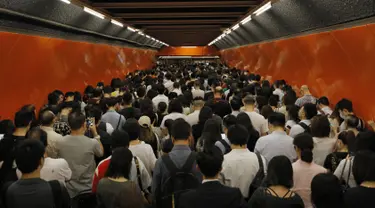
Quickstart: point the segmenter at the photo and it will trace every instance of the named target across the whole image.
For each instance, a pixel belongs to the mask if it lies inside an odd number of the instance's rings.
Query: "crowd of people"
[[[32,104],[25,105],[16,112],[13,120],[1,120],[0,125],[0,206],[8,208],[81,208],[141,208],[145,207],[166,208],[276,208],[366,208],[375,206],[375,125],[373,121],[366,122],[355,114],[352,101],[344,98],[333,106],[327,97],[316,97],[310,93],[309,86],[301,86],[300,90],[293,89],[285,80],[269,81],[260,76],[244,70],[231,69],[219,63],[187,65],[157,65],[154,69],[130,73],[122,79],[116,77],[109,83],[98,82],[96,86],[87,86],[83,93],[55,90],[48,95],[48,102],[39,110]]]

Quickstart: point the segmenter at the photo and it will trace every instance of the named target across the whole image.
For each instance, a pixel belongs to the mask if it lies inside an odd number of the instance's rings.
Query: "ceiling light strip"
[[[112,18],[111,23],[121,27],[125,26],[120,22],[113,19]]]
[[[258,16],[259,15],[270,9],[272,7],[272,3],[271,2],[267,2],[269,3],[265,4],[254,12],[254,14]]]
[[[67,4],[71,4],[70,0],[59,0]]]
[[[102,14],[91,9],[87,7],[84,7],[84,11],[93,15],[102,19],[106,18],[104,17],[106,16]]]

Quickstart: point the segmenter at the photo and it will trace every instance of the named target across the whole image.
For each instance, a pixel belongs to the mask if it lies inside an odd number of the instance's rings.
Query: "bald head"
[[[310,93],[309,89],[307,85],[302,85],[301,88],[301,92],[303,95],[310,94]]]
[[[48,110],[46,110],[42,112],[39,117],[41,125],[44,126],[49,126],[53,125],[55,117],[55,115],[52,111]]]

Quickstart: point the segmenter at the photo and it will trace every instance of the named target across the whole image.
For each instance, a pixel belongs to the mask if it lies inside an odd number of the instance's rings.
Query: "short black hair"
[[[283,156],[279,155],[281,156],[276,156],[272,158],[269,162],[267,170],[267,175],[265,179],[265,184],[267,187],[272,186],[278,186],[280,185],[285,187],[289,189],[293,187],[293,170],[292,165],[290,161],[286,156]]]
[[[165,90],[165,86],[162,84],[158,84],[157,86],[157,90],[158,94],[164,94]]]
[[[347,125],[347,127],[352,128],[353,128],[357,129],[360,123],[360,119],[357,116],[353,115],[349,115],[346,121]]]
[[[320,173],[313,178],[311,184],[311,199],[316,208],[332,207],[330,208],[339,207],[344,207],[343,204],[343,193],[341,185],[339,180],[336,176],[331,173]]]
[[[295,121],[297,123],[299,122],[299,118],[298,113],[300,108],[297,105],[293,104],[291,105],[287,105],[286,108],[288,115],[288,119],[291,120]]]
[[[300,133],[302,134],[298,134],[294,139],[293,144],[298,148],[301,150],[301,160],[308,163],[311,163],[313,159],[313,153],[312,151],[314,147],[314,144],[313,139],[311,135],[307,133]]]
[[[47,147],[48,143],[47,138],[47,133],[39,127],[35,127],[33,128],[29,131],[28,132],[26,136],[29,139],[35,139],[40,141],[44,146],[45,147]]]
[[[343,110],[345,109],[349,111],[349,112],[353,112],[353,106],[352,101],[349,100],[344,98],[345,99],[342,99],[338,102],[336,106],[338,110]]]
[[[286,121],[285,116],[284,114],[278,112],[274,112],[270,114],[268,118],[268,122],[274,126],[281,127],[283,127],[284,129]]]
[[[76,96],[75,95],[75,93],[71,91],[65,93],[65,98],[70,97]]]
[[[274,112],[271,106],[270,105],[266,105],[262,107],[261,111],[261,115],[266,119],[268,119],[269,115],[273,113]]]
[[[136,92],[137,92],[137,96],[140,97],[144,97],[146,93],[146,89],[143,87],[139,87]]]
[[[350,153],[355,152],[355,147],[356,137],[353,131],[347,130],[349,131],[343,131],[338,134],[338,140],[340,140],[343,144],[348,146],[348,149]]]
[[[235,111],[239,111],[241,107],[241,101],[238,99],[233,98],[230,102],[231,108]]]
[[[140,128],[141,128],[137,120],[133,118],[131,118],[127,120],[123,126],[123,130],[129,135],[130,142],[131,141],[138,139],[140,134]]]
[[[278,105],[279,98],[278,95],[274,95],[272,94],[269,98],[268,104],[271,106],[275,107],[279,106]]]
[[[111,140],[112,144],[111,145],[112,149],[114,149],[120,147],[129,147],[129,135],[125,131],[119,130],[115,130],[111,135]]]
[[[103,93],[105,94],[109,94],[113,92],[113,90],[111,86],[105,86],[103,89]]]
[[[47,109],[48,110],[41,111],[41,113],[39,115],[39,120],[41,125],[45,126],[49,125],[48,126],[52,124],[55,118],[55,114],[51,111]]]
[[[53,92],[51,93],[49,93],[48,96],[48,104],[51,105],[57,105],[57,104],[59,100],[59,95]]]
[[[191,128],[190,124],[185,121],[184,119],[180,118],[181,119],[176,119],[173,123],[172,128],[171,135],[174,140],[188,140],[191,135]]]
[[[157,111],[160,113],[164,113],[166,111],[167,107],[167,103],[163,102],[159,102],[157,107]]]
[[[119,101],[118,98],[112,97],[104,99],[107,101],[105,102],[108,107],[114,107],[117,103],[118,105]]]
[[[96,97],[101,97],[103,93],[103,91],[101,89],[97,88],[95,89],[94,89],[93,93],[93,97],[98,98]]]
[[[329,137],[331,130],[330,123],[327,117],[327,116],[322,115],[318,115],[311,119],[311,132],[313,137],[323,138],[325,137]]]
[[[86,118],[84,114],[81,112],[73,112],[69,114],[68,118],[68,122],[71,129],[72,130],[79,130],[85,123]]]
[[[209,119],[213,117],[213,112],[211,108],[207,106],[204,106],[201,110],[199,114],[199,122],[203,124]]]
[[[221,151],[218,147],[214,146],[210,146],[206,148],[205,148],[203,152],[199,152],[197,155],[197,164],[202,174],[206,177],[210,177],[210,178],[214,177],[221,172],[222,164],[224,159],[223,155]]]
[[[177,89],[180,88],[180,84],[178,82],[174,82],[173,84],[173,88],[176,88],[174,89],[178,88]]]
[[[366,181],[375,181],[375,151],[364,150],[356,153],[353,164],[353,173],[356,183],[359,185]]]
[[[355,150],[357,152],[363,150],[369,150],[375,152],[375,132],[371,131],[366,131],[368,132],[361,132],[357,135],[356,139]]]
[[[329,99],[325,96],[321,97],[320,97],[317,102],[319,104],[326,105],[324,106],[329,106],[330,102],[329,104]]]
[[[36,170],[37,170],[40,165],[40,160],[44,157],[45,149],[44,145],[39,141],[34,139],[28,139],[24,141],[17,147],[16,152],[16,160],[17,168],[24,174],[31,173]]]
[[[15,129],[15,126],[12,121],[8,119],[9,120],[1,120],[0,123],[0,134],[9,135],[13,133]]]
[[[26,127],[33,121],[33,113],[27,110],[21,110],[17,112],[16,112],[14,120],[15,127],[17,128],[21,128]]]
[[[310,120],[311,119],[315,116],[317,115],[317,109],[315,104],[309,103],[307,103],[303,105],[303,107],[306,117],[306,119]]]
[[[127,148],[123,147],[119,147],[114,150],[107,170],[105,175],[106,177],[117,178],[123,177],[127,179],[129,179],[130,171],[132,165],[133,155],[131,151]]]
[[[169,104],[168,109],[168,113],[172,113],[175,112],[179,113],[183,113],[183,108],[181,102],[177,99],[172,100]]]
[[[246,145],[248,141],[249,137],[249,133],[247,129],[242,125],[237,124],[232,126],[228,129],[228,138],[231,143],[231,144],[238,145]]]
[[[225,128],[229,129],[230,126],[231,128],[231,126],[236,124],[237,120],[235,116],[230,114],[226,116],[223,119],[223,124]]]

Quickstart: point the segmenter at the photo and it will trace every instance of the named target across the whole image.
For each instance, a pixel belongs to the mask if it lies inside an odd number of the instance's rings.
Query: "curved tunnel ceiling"
[[[173,46],[201,46],[206,45],[222,33],[226,29],[235,23],[243,16],[263,2],[263,0],[125,0],[80,0],[99,10],[103,11],[120,20],[139,29],[152,36]]]

